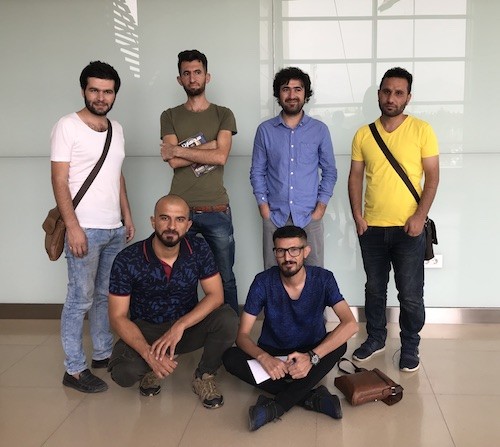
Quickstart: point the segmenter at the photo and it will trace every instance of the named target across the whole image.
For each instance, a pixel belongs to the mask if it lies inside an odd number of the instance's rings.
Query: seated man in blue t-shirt
[[[140,380],[140,393],[145,396],[154,396],[160,392],[160,380],[175,372],[178,362],[177,355],[204,348],[202,356],[194,375],[192,383],[193,390],[208,409],[223,406],[223,398],[215,383],[215,374],[222,363],[221,358],[224,351],[232,345],[236,335],[238,320],[236,314],[229,305],[224,305],[222,281],[209,246],[202,238],[187,238],[186,234],[191,225],[188,204],[180,196],[168,195],[157,201],[151,223],[155,232],[147,239],[136,243],[124,249],[115,258],[110,277],[109,312],[111,326],[120,338],[113,349],[108,368],[114,381],[124,387],[129,387]],[[198,300],[198,282],[204,293],[203,299]]]
[[[310,252],[305,231],[297,226],[284,226],[273,233],[274,251],[278,265],[258,274],[251,285],[240,321],[236,345],[223,354],[223,364],[229,372],[252,385],[273,394],[273,399],[260,394],[256,404],[249,409],[250,431],[256,430],[265,424],[281,416],[295,405],[300,405],[307,409],[326,414],[338,420],[342,415],[339,399],[330,393],[325,386],[314,387],[335,365],[345,352],[347,340],[357,332],[358,325],[348,305],[341,295],[332,272],[319,267],[305,266],[304,261]],[[249,359],[256,359],[270,377],[257,385],[248,363]],[[340,322],[333,331],[326,333],[323,313],[327,306],[332,307]],[[257,344],[249,336],[258,315],[263,309],[264,315],[262,331]]]

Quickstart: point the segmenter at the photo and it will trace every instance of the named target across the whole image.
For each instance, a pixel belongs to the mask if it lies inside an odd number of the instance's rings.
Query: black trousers
[[[255,381],[247,361],[253,358],[237,347],[233,347],[227,350],[222,357],[223,363],[227,371],[249,384],[265,391],[271,394],[275,395],[275,402],[279,404],[286,412],[295,405],[301,404],[311,391],[335,365],[338,361],[345,353],[348,345],[345,343],[335,350],[323,357],[317,366],[313,366],[307,376],[301,379],[294,380],[288,375],[281,379],[275,380],[269,379],[257,385]],[[259,346],[264,350],[273,356],[284,356],[294,352],[307,352],[315,348],[317,345],[279,350],[266,346]]]
[[[176,347],[175,352],[179,354],[189,353],[200,348],[204,348],[198,368],[201,373],[215,373],[222,363],[221,358],[224,351],[234,343],[238,325],[238,319],[233,309],[228,305],[223,305],[209,314],[205,319],[186,330]],[[112,379],[122,387],[129,387],[138,381],[147,373],[151,371],[150,367],[135,350],[120,339],[115,345],[108,366]],[[147,341],[151,344],[160,337],[171,327],[173,323],[155,324],[140,320],[134,322],[139,328]]]

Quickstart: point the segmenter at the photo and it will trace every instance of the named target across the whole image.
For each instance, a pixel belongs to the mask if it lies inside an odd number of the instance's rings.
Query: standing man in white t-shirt
[[[118,73],[110,64],[94,61],[84,68],[79,79],[85,107],[79,111],[62,117],[53,128],[51,136],[51,166],[52,184],[56,201],[66,226],[65,254],[68,265],[68,290],[61,318],[61,335],[65,358],[64,385],[85,393],[104,392],[108,387],[105,382],[90,372],[82,344],[84,316],[88,313],[93,349],[91,368],[105,368],[112,351],[113,339],[109,326],[107,302],[110,270],[115,257],[134,236],[135,230],[127,197],[124,177],[121,171],[125,155],[123,129],[118,122],[112,120],[112,136],[109,151],[102,167],[77,207],[73,207],[72,200],[98,161],[103,151],[108,129],[107,113],[111,110],[121,83]]]

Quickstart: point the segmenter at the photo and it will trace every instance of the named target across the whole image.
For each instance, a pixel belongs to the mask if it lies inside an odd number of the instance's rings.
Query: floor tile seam
[[[69,418],[79,407],[84,402],[85,402],[88,396],[84,395],[81,400],[77,403],[73,409],[66,414],[66,415],[53,431],[48,436],[41,446],[42,447],[46,446],[47,444],[50,440],[65,423]]]
[[[451,440],[452,441],[454,446],[457,446],[450,427],[444,413],[443,408],[442,408],[438,399],[438,394],[434,393],[434,399],[438,408],[447,431]]]
[[[198,401],[193,407],[193,409],[189,418],[186,422],[186,423],[179,439],[179,441],[176,445],[177,447],[181,446],[192,420],[197,409],[201,404]],[[211,411],[215,411],[217,410],[213,410]]]
[[[434,392],[435,396],[439,396],[466,397],[472,397],[470,396],[485,398],[500,398],[500,389],[496,394],[491,392],[492,391],[478,392],[469,392],[471,393],[460,391],[462,392]]]
[[[17,346],[21,346],[25,347],[27,346],[31,346],[32,348],[19,358],[5,370],[2,372],[0,372],[0,377],[4,374],[8,372],[11,368],[15,367],[17,364],[23,360],[32,353],[34,352],[34,350],[38,348],[38,345],[15,345]],[[8,346],[13,346],[11,345],[10,345]]]

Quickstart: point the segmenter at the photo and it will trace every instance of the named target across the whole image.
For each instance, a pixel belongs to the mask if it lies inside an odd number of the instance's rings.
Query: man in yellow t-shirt
[[[425,240],[424,223],[435,196],[439,180],[439,153],[437,139],[430,125],[423,121],[403,113],[411,98],[412,75],[403,68],[398,67],[388,70],[383,76],[378,93],[378,101],[382,116],[374,123],[385,143],[405,172],[421,197],[418,204],[403,181],[394,169],[376,142],[368,125],[361,127],[354,136],[352,147],[352,158],[348,184],[351,207],[360,244],[367,281],[365,287],[365,311],[367,323],[367,340],[353,352],[353,359],[362,362],[383,351],[387,334],[386,313],[387,285],[392,264],[400,305],[401,353],[399,367],[404,372],[416,371],[420,366],[418,349],[420,338],[419,333],[425,323],[425,311],[423,297]],[[363,180],[366,184],[363,203]],[[425,175],[423,189],[420,182]]]

